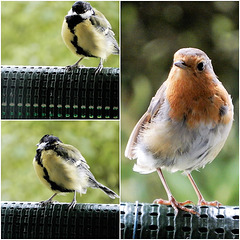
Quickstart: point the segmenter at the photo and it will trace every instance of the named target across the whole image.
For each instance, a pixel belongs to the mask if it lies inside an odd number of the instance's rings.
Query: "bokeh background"
[[[79,149],[90,167],[90,170],[98,181],[119,194],[119,121],[2,121],[1,127],[1,197],[2,201],[27,201],[36,202],[48,199],[53,194],[38,178],[33,168],[32,161],[35,156],[37,147],[36,145],[45,134],[52,134],[60,138],[63,143],[70,144]],[[103,192],[99,189],[88,188],[87,193],[82,195],[77,194],[77,201],[80,203],[107,203],[111,204],[118,203],[119,199],[112,200]],[[64,195],[58,195],[53,199],[60,202],[71,202],[73,198],[73,193],[68,193]]]
[[[1,1],[1,65],[21,65],[54,66],[65,66],[74,64],[79,58],[78,56],[73,54],[65,45],[61,36],[61,30],[64,17],[68,12],[75,1]],[[119,38],[119,1],[91,1],[91,6],[103,13],[110,23],[115,34],[117,42]],[[104,67],[119,67],[119,55],[111,55],[104,64]],[[80,62],[83,65],[87,67],[97,67],[100,60],[93,58],[87,58]]]
[[[132,171],[134,162],[124,158],[124,152],[128,138],[134,126],[145,111],[160,85],[166,80],[173,60],[173,54],[179,49],[185,47],[195,47],[205,51],[212,60],[213,67],[220,80],[232,96],[235,109],[234,123],[229,137],[222,151],[213,162],[198,172],[194,171],[192,175],[206,200],[217,200],[226,205],[239,205],[239,138],[238,133],[239,117],[239,72],[239,31],[239,3],[235,1],[177,1],[154,1],[128,2],[122,1],[121,6],[121,44],[122,53],[121,60],[122,92],[122,113],[121,117],[122,143],[121,185],[122,201],[130,201],[151,202],[157,198],[167,199],[166,193],[156,172],[148,175],[142,175]],[[174,196],[180,201],[191,200],[197,203],[197,197],[187,177],[178,172],[172,173],[164,171],[167,182]]]

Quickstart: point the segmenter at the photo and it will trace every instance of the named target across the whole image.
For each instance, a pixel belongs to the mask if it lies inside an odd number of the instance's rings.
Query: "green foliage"
[[[79,58],[78,56],[73,54],[65,45],[61,36],[61,30],[64,17],[70,9],[74,1],[3,1],[1,4],[2,25],[1,23],[2,57],[2,65],[25,65],[60,66],[70,65],[76,62]],[[103,13],[110,23],[116,35],[116,39],[119,40],[119,2],[115,1],[92,1],[91,5]],[[119,56],[111,55],[105,63],[104,67],[119,67]],[[84,65],[90,67],[96,67],[99,63],[99,59],[90,58],[80,62]]]
[[[36,153],[36,145],[44,134],[52,134],[59,137],[62,142],[73,145],[82,153],[89,165],[91,171],[99,182],[110,188],[117,193],[120,193],[118,188],[119,182],[119,121],[2,121],[2,136],[1,140],[2,144],[1,152],[2,172],[2,182],[1,186],[2,192],[2,200],[17,201],[36,201],[45,200],[51,196],[52,192],[45,187],[39,180],[34,171],[32,163],[34,157]],[[98,189],[93,189],[89,188],[86,195],[77,195],[78,202],[89,203],[118,203],[118,199],[114,200],[110,199],[105,193]],[[55,200],[66,202],[71,202],[74,195],[70,193],[63,196],[57,196]]]
[[[220,2],[216,1],[210,2],[199,1],[195,2],[189,1],[137,1],[133,2],[123,1],[121,5],[121,45],[122,53],[121,57],[122,103],[121,125],[122,135],[121,193],[122,201],[136,201],[151,202],[157,198],[167,198],[166,194],[157,173],[142,175],[131,170],[135,161],[130,161],[124,157],[124,152],[128,138],[135,124],[146,110],[151,99],[159,87],[167,78],[172,62],[174,53],[179,49],[185,47],[195,47],[204,50],[212,60],[214,70],[232,97],[235,108],[234,124],[229,137],[223,149],[214,161],[199,172],[193,171],[193,176],[206,200],[217,200],[227,205],[238,205],[239,181],[239,173],[238,162],[239,150],[238,146],[239,102],[238,98],[239,90],[239,68],[238,55],[239,49],[238,14],[238,2]],[[196,195],[187,177],[178,172],[174,174],[164,171],[169,186],[177,200],[182,201],[189,199],[196,202]]]

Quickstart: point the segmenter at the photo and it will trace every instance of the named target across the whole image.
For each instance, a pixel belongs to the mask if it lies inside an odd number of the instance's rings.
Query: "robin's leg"
[[[202,195],[195,182],[190,173],[187,173],[187,175],[197,195],[198,199],[198,205],[203,206],[201,205],[206,205],[219,207],[222,204],[217,201],[210,201],[212,202],[205,201],[205,200]]]
[[[180,209],[184,211],[189,212],[193,214],[198,214],[197,212],[192,209],[187,208],[182,205],[189,204],[193,204],[193,202],[191,201],[186,201],[181,203],[176,201],[176,200],[173,196],[166,182],[162,172],[160,168],[157,168],[157,171],[164,187],[168,196],[168,202],[167,200],[159,199],[154,200],[154,203],[162,204],[167,205],[172,205],[172,206],[174,209],[177,216],[178,210],[179,209]]]

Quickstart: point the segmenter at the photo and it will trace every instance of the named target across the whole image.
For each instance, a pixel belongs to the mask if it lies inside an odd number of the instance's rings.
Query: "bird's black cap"
[[[41,138],[41,139],[39,143],[40,143],[40,144],[44,142],[49,142],[47,143],[52,144],[58,141],[61,142],[61,140],[59,138],[52,135],[47,135],[49,134],[45,135]]]
[[[78,14],[82,14],[92,9],[91,5],[88,2],[78,1],[76,2],[72,5],[72,11],[77,13]]]

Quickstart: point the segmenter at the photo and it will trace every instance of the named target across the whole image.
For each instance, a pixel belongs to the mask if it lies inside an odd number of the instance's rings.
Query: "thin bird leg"
[[[47,204],[52,203],[52,199],[58,194],[56,193],[54,193],[48,200],[42,201],[39,203],[43,206],[46,206]]]
[[[104,59],[100,58],[100,62],[98,66],[95,71],[95,75],[96,75],[101,72],[101,71],[103,67],[103,60]]]
[[[192,209],[187,208],[182,205],[188,204],[192,204],[192,201],[188,201],[190,200],[181,203],[176,201],[171,192],[166,182],[162,172],[160,168],[157,168],[157,171],[160,178],[168,196],[168,202],[167,200],[159,199],[154,200],[154,203],[162,204],[167,205],[172,205],[172,206],[174,209],[176,216],[178,213],[178,209],[180,209],[187,212],[194,214],[198,214],[197,212]]]
[[[212,202],[205,201],[205,198],[204,200],[203,196],[197,186],[193,178],[190,173],[187,173],[187,175],[197,195],[198,199],[198,205],[203,206],[201,205],[206,205],[218,207],[222,205],[220,202],[216,201],[210,201]]]
[[[72,202],[69,204],[68,209],[74,208],[77,202],[76,199],[76,191],[74,191],[74,196]]]
[[[75,64],[66,66],[66,69],[69,71],[75,69],[73,68],[78,68],[78,64],[79,64],[81,60],[83,60],[84,57],[81,57]]]

